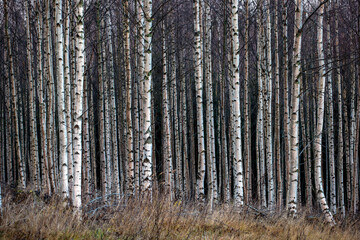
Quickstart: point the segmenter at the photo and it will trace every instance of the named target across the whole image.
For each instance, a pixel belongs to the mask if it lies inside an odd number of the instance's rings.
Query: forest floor
[[[296,219],[286,218],[286,214],[271,215],[267,213],[261,213],[257,210],[247,207],[240,212],[229,206],[218,206],[210,212],[209,208],[176,202],[171,203],[165,200],[143,201],[134,200],[127,204],[122,203],[113,208],[110,201],[105,205],[93,202],[93,206],[88,205],[82,210],[82,214],[74,214],[74,210],[59,200],[46,198],[38,196],[33,192],[21,193],[7,195],[3,200],[0,222],[0,239],[137,239],[267,239],[360,239],[360,219],[354,219],[338,222],[335,227],[331,227],[324,223],[320,214],[302,211]]]

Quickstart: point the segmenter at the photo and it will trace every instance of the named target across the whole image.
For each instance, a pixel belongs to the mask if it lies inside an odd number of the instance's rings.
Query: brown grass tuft
[[[0,239],[7,239],[149,239],[278,239],[360,239],[360,232],[359,225],[357,220],[342,222],[332,228],[324,224],[321,217],[313,217],[304,211],[297,219],[287,219],[284,214],[260,216],[250,209],[244,209],[240,211],[230,206],[219,206],[211,211],[207,207],[191,204],[186,204],[179,202],[173,203],[161,198],[156,198],[152,202],[147,199],[130,201],[126,204],[122,201],[115,206],[110,206],[111,202],[94,206],[86,205],[80,218],[75,214],[73,209],[69,207],[56,197],[50,199],[32,192],[19,192],[8,194],[4,202],[0,220]]]

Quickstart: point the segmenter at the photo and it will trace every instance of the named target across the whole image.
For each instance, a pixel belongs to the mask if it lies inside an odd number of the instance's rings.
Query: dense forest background
[[[211,208],[222,203],[234,203],[236,207],[251,206],[273,212],[285,209],[295,217],[300,206],[322,210],[328,223],[335,224],[334,215],[338,218],[358,214],[359,208],[360,58],[360,2],[355,0],[286,0],[282,1],[258,0],[192,0],[3,0],[0,9],[0,180],[3,187],[15,186],[34,190],[49,195],[57,194],[68,200],[75,208],[79,208],[90,200],[100,197],[103,201],[138,198],[159,193],[173,201],[208,203]]]

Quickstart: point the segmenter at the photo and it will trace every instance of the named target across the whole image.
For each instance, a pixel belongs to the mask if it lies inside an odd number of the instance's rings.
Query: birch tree
[[[217,191],[217,175],[215,153],[215,134],[214,117],[213,94],[212,71],[211,40],[212,35],[211,28],[211,12],[209,4],[205,4],[205,16],[206,20],[205,27],[205,73],[206,95],[207,99],[206,110],[207,115],[206,118],[206,128],[208,136],[206,141],[207,157],[208,162],[209,184],[210,194],[209,198],[210,202],[210,207],[217,203],[218,194]]]
[[[202,18],[201,14],[201,10],[202,0],[194,0],[193,5],[195,18],[194,21],[194,44],[195,50],[194,54],[195,74],[196,98],[197,120],[197,127],[198,149],[198,157],[199,161],[198,165],[197,184],[197,200],[203,201],[205,196],[204,185],[206,168],[205,167],[205,148],[204,131],[203,102],[203,87],[202,52],[202,37],[201,22]]]
[[[243,172],[241,146],[241,121],[240,104],[240,100],[239,63],[240,56],[239,52],[238,17],[238,0],[233,0],[232,2],[231,33],[233,49],[232,56],[232,65],[231,72],[233,97],[232,102],[232,123],[234,130],[233,138],[232,140],[235,148],[233,154],[235,182],[235,197],[234,195],[236,205],[241,206],[243,205]]]
[[[163,65],[162,91],[162,98],[163,112],[162,110],[163,117],[162,122],[163,120],[163,134],[164,139],[162,152],[163,150],[164,167],[165,189],[165,193],[169,195],[171,201],[173,198],[173,185],[172,176],[173,172],[172,163],[171,138],[170,129],[170,112],[169,107],[168,88],[169,82],[168,84],[167,62],[167,58],[165,34],[165,27],[163,23],[163,59],[162,57]]]
[[[324,67],[324,55],[325,47],[323,42],[324,26],[323,13],[324,15],[324,5],[321,5],[319,11],[319,21],[317,37],[317,47],[319,54],[319,65],[321,69],[320,72],[320,78],[318,84],[318,93],[317,116],[317,123],[314,142],[315,158],[315,184],[317,195],[318,200],[320,204],[322,210],[325,215],[326,221],[331,224],[335,224],[332,214],[327,204],[323,189],[322,170],[321,159],[322,153],[322,149],[321,145],[322,141],[322,136],[324,120],[324,106],[325,90],[325,86],[326,72]]]
[[[29,98],[30,128],[30,147],[31,167],[30,165],[31,172],[31,181],[35,188],[38,189],[38,160],[37,139],[36,128],[37,122],[36,124],[35,107],[35,81],[33,77],[32,62],[32,45],[30,31],[30,10],[31,4],[27,1],[25,1],[26,15],[26,24],[27,46],[27,57],[28,71],[27,73],[30,84]]]
[[[64,60],[63,51],[64,53],[63,42],[64,37],[63,34],[62,1],[60,0],[55,0],[55,11],[56,33],[56,52],[57,60],[56,58],[57,75],[56,73],[57,81],[57,90],[58,106],[59,128],[59,160],[61,167],[61,193],[63,198],[66,198],[68,195],[68,166],[67,143],[68,145],[67,136],[66,115],[65,96],[65,92],[64,69]]]
[[[151,110],[152,100],[151,102],[152,80],[152,47],[151,43],[152,37],[152,0],[144,0],[144,6],[143,4],[145,22],[144,27],[144,48],[145,52],[144,63],[144,87],[143,91],[144,105],[144,128],[143,136],[144,142],[142,162],[142,180],[143,187],[142,189],[146,192],[151,193],[152,187],[152,161],[153,145],[152,138],[153,138],[151,126]]]
[[[81,138],[82,134],[82,124],[83,102],[83,85],[85,74],[85,52],[84,29],[84,4],[83,0],[78,0],[75,2],[76,31],[76,40],[75,44],[76,48],[76,79],[74,113],[75,117],[73,126],[74,126],[73,132],[74,152],[74,199],[73,204],[76,209],[81,208],[81,184],[82,152]]]
[[[290,131],[290,162],[289,177],[288,204],[288,211],[289,215],[295,217],[297,213],[298,195],[299,163],[299,115],[300,93],[300,79],[301,67],[300,63],[301,43],[301,33],[302,0],[297,0],[295,8],[295,29],[294,38],[293,61],[293,74],[291,102],[291,108]]]
[[[7,46],[7,54],[9,61],[9,74],[11,85],[11,91],[12,107],[11,105],[12,113],[12,119],[14,128],[15,136],[15,145],[17,161],[19,167],[19,171],[20,187],[25,188],[26,187],[25,176],[25,172],[23,162],[23,158],[21,150],[20,135],[19,126],[18,122],[19,120],[17,112],[17,100],[16,81],[14,73],[13,57],[12,53],[11,42],[9,34],[9,28],[8,5],[8,1],[4,0],[4,16],[5,24],[4,22],[5,34],[5,38]]]

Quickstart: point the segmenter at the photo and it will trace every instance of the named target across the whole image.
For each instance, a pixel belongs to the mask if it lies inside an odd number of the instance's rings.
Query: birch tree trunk
[[[344,174],[343,167],[344,165],[343,160],[344,156],[343,149],[344,151],[343,134],[343,119],[342,115],[343,111],[342,102],[342,82],[339,68],[340,64],[336,64],[335,73],[336,78],[337,82],[338,94],[338,124],[339,122],[338,129],[338,153],[337,157],[338,165],[338,179],[337,183],[338,189],[338,193],[339,211],[342,217],[345,218],[345,202],[344,179]],[[339,34],[338,19],[338,15],[337,10],[335,10],[335,57],[339,57]],[[335,1],[335,9],[339,9],[338,8],[338,1]]]
[[[245,187],[246,191],[244,195],[245,199],[245,203],[249,203],[251,199],[252,194],[251,173],[250,168],[251,170],[251,114],[249,105],[249,45],[249,29],[250,25],[249,18],[249,1],[247,0],[245,2],[245,35],[244,39],[245,43],[244,47],[245,55],[244,69],[245,73],[244,82],[244,101],[245,101],[244,105],[245,121],[244,129],[245,147],[244,156],[245,178]]]
[[[180,129],[179,122],[178,99],[177,83],[176,68],[176,59],[175,52],[176,54],[175,37],[175,30],[172,30],[170,35],[171,39],[171,54],[168,55],[171,56],[171,61],[169,66],[170,72],[170,90],[171,101],[172,112],[171,110],[173,127],[172,131],[173,137],[173,154],[175,161],[175,168],[174,166],[175,171],[174,175],[176,192],[177,197],[181,199],[183,192],[183,186],[182,181],[183,183],[182,164],[180,154],[180,143],[179,139],[180,135],[179,133]],[[174,16],[172,23],[175,27],[175,21]]]
[[[163,65],[162,91],[162,98],[163,112],[162,110],[163,117],[162,122],[163,131],[162,135],[164,138],[163,143],[163,147],[162,152],[163,150],[164,168],[165,188],[165,192],[169,197],[171,201],[174,199],[173,192],[173,187],[172,176],[173,172],[172,165],[171,136],[170,131],[170,112],[169,105],[168,88],[167,65],[167,57],[165,35],[165,27],[163,23],[163,25]]]
[[[45,93],[44,95],[43,62],[42,48],[43,46],[43,25],[42,16],[40,10],[40,5],[38,2],[37,5],[37,31],[37,76],[39,107],[40,136],[41,152],[41,157],[40,161],[41,167],[41,188],[45,193],[50,194],[50,182],[49,182],[47,158],[48,158],[46,135],[46,105],[44,99]]]
[[[67,136],[66,116],[65,95],[65,88],[64,73],[63,38],[64,40],[63,31],[62,4],[62,0],[55,0],[55,11],[56,33],[56,55],[57,57],[56,62],[57,72],[56,76],[57,86],[58,110],[59,126],[59,160],[61,168],[61,178],[60,191],[63,198],[68,197],[68,166],[67,143],[68,145]]]
[[[84,29],[84,4],[83,0],[77,0],[76,3],[75,16],[76,14],[76,40],[75,44],[76,48],[76,77],[75,100],[74,113],[75,117],[73,127],[74,125],[73,133],[74,141],[74,199],[73,204],[76,209],[79,209],[81,206],[81,187],[82,149],[81,141],[82,137],[82,130],[83,98],[83,86],[85,71],[85,52]]]
[[[4,63],[5,72],[4,70],[5,84],[5,93],[6,107],[7,111],[5,112],[6,114],[6,132],[5,130],[6,136],[6,157],[7,179],[7,184],[12,184],[14,180],[12,161],[13,157],[12,151],[13,149],[13,144],[11,130],[12,130],[11,97],[11,89],[10,84],[9,69],[8,62],[9,62],[8,58],[7,41],[4,45]],[[4,26],[4,36],[5,34],[5,28]]]
[[[244,196],[243,191],[243,172],[241,148],[241,123],[240,100],[239,62],[240,54],[239,50],[238,11],[238,0],[233,0],[232,5],[231,32],[233,48],[232,63],[231,73],[232,83],[231,81],[233,94],[232,110],[233,120],[232,118],[234,129],[233,138],[232,140],[235,147],[233,154],[234,165],[235,171],[234,170],[235,177],[234,188],[235,188],[234,192],[235,204],[239,206],[243,205]]]
[[[336,215],[336,189],[335,166],[335,157],[334,134],[334,123],[333,96],[332,61],[331,57],[330,22],[330,11],[327,12],[328,22],[326,23],[324,21],[324,25],[326,24],[326,30],[327,52],[327,63],[325,67],[325,70],[327,74],[328,101],[328,124],[329,154],[329,159],[330,181],[329,180],[330,187],[330,210]]]
[[[31,170],[30,172],[31,182],[37,191],[38,187],[38,150],[37,146],[38,146],[37,142],[38,142],[36,127],[37,125],[36,121],[35,104],[35,84],[34,80],[32,76],[32,57],[31,53],[32,49],[32,45],[30,33],[30,10],[31,4],[27,0],[25,1],[26,15],[26,24],[27,46],[27,50],[28,78],[30,86],[29,97],[29,104],[30,126],[30,160],[31,164],[30,168]]]
[[[212,71],[211,39],[212,38],[211,25],[211,12],[209,4],[206,4],[205,9],[206,22],[205,27],[205,70],[206,92],[206,96],[207,100],[206,109],[207,116],[206,117],[207,139],[206,143],[207,147],[207,153],[209,180],[209,189],[210,193],[209,197],[211,209],[215,203],[217,204],[218,195],[217,188],[217,172],[216,168],[215,147],[215,134],[214,117],[213,94]]]
[[[82,193],[81,191],[82,197],[82,201],[88,202],[90,195],[89,181],[90,183],[91,174],[90,167],[91,169],[90,162],[90,157],[89,153],[90,149],[89,138],[89,118],[88,91],[89,87],[88,78],[84,78],[83,87],[83,108],[84,112],[82,116],[82,183]]]
[[[301,24],[302,0],[297,0],[295,8],[295,27],[294,38],[293,61],[293,89],[291,97],[291,109],[290,132],[290,167],[289,171],[290,177],[289,177],[288,204],[288,212],[290,216],[295,217],[297,213],[298,195],[299,167],[299,115],[300,93],[300,76],[301,70],[300,60],[301,46]]]
[[[289,80],[288,75],[288,44],[287,35],[288,37],[287,28],[287,0],[284,0],[282,7],[283,7],[282,12],[283,30],[282,34],[283,38],[283,57],[284,67],[283,71],[284,91],[284,116],[283,120],[284,132],[284,159],[285,165],[284,163],[285,169],[285,191],[287,191],[286,199],[287,199],[286,205],[288,203],[289,197],[290,178],[290,137],[289,133],[290,129],[289,103],[289,95],[288,84]]]
[[[263,84],[264,80],[263,65],[264,58],[263,51],[264,42],[263,41],[263,36],[264,30],[262,20],[262,10],[259,9],[257,20],[259,28],[259,33],[257,37],[257,48],[258,60],[257,64],[258,86],[258,103],[257,126],[257,141],[258,167],[258,198],[262,207],[266,207],[265,180],[265,161],[264,140],[264,115],[263,117],[264,109],[264,101]]]
[[[53,152],[54,154],[53,148],[55,147],[53,143],[53,123],[54,119],[53,114],[54,114],[53,110],[54,95],[53,97],[54,87],[54,79],[53,70],[52,51],[51,32],[50,23],[51,19],[50,14],[50,0],[47,0],[45,3],[45,47],[45,64],[46,68],[45,68],[47,84],[46,82],[46,98],[47,102],[46,111],[46,126],[47,132],[46,130],[47,152],[47,162],[50,187],[50,192],[53,193],[55,189],[54,176],[54,159]]]
[[[354,165],[354,170],[353,174],[354,178],[353,189],[354,194],[353,205],[353,214],[357,214],[359,207],[359,171],[359,146],[360,138],[359,134],[360,124],[360,118],[359,120],[360,114],[360,99],[359,94],[356,99],[357,103],[356,122],[356,128],[355,151],[354,156],[355,154]],[[360,85],[360,78],[359,80],[360,74],[360,63],[358,63],[357,67],[358,67],[357,71],[358,77],[358,88]],[[360,37],[358,36],[357,35],[358,53],[360,52]],[[358,19],[358,27],[357,29],[359,32],[360,28],[360,22]],[[358,5],[358,13],[360,13],[360,5]],[[355,81],[356,77],[355,75],[354,79]],[[354,74],[356,75],[356,71]]]
[[[324,109],[325,87],[325,77],[326,71],[324,67],[324,57],[325,57],[324,53],[325,49],[323,41],[324,25],[323,17],[324,11],[324,5],[321,5],[319,11],[319,21],[317,37],[317,47],[319,55],[319,65],[321,68],[320,73],[320,77],[318,87],[317,119],[318,120],[317,124],[314,142],[315,160],[315,183],[318,201],[325,216],[326,221],[332,225],[336,224],[335,223],[332,214],[327,204],[323,189],[322,172],[322,167],[321,163],[322,159],[322,138],[324,119]]]
[[[20,187],[24,189],[26,187],[25,176],[25,172],[23,162],[23,157],[21,151],[20,134],[18,121],[17,106],[17,99],[16,82],[14,73],[13,58],[9,33],[9,28],[8,5],[8,0],[4,0],[4,18],[5,24],[4,22],[5,32],[5,38],[7,46],[7,55],[9,59],[9,67],[11,87],[12,111],[13,124],[15,133],[15,139],[16,159],[18,160],[19,172]]]
[[[129,4],[127,0],[123,1],[123,6],[125,13],[124,24],[125,28],[124,30],[124,34],[125,66],[126,88],[126,122],[127,126],[126,130],[127,142],[126,146],[127,152],[127,190],[130,197],[134,194],[134,182],[135,178],[134,171],[133,145],[133,139],[132,116],[131,112],[132,110],[132,95],[131,72],[131,68],[130,61],[131,63],[130,52],[130,40],[129,9]]]
[[[347,170],[349,182],[348,180],[347,184],[350,203],[349,204],[351,211],[353,211],[354,207],[353,203],[355,198],[355,194],[357,194],[353,191],[353,187],[355,183],[356,179],[354,174],[356,170],[354,166],[356,156],[354,150],[355,152],[356,124],[355,113],[356,103],[356,99],[355,95],[356,83],[355,84],[356,78],[356,72],[355,74],[356,68],[355,63],[351,65],[351,71],[352,75],[351,79],[350,102],[350,123],[349,121],[350,126],[349,137],[348,142],[349,140],[348,155],[348,168]]]
[[[142,162],[142,170],[143,180],[142,184],[143,188],[142,190],[147,193],[151,195],[152,189],[152,165],[153,143],[152,139],[153,137],[152,122],[151,118],[152,114],[151,101],[152,97],[151,93],[152,89],[152,43],[151,45],[152,37],[152,0],[144,0],[144,7],[143,5],[145,22],[144,31],[145,38],[144,39],[144,48],[145,52],[144,63],[144,87],[143,91],[144,105],[144,129],[143,136],[144,142]]]
[[[111,155],[111,136],[110,132],[111,128],[110,121],[111,121],[110,117],[109,86],[109,81],[110,81],[109,77],[108,58],[108,54],[107,52],[108,48],[107,44],[107,40],[104,39],[102,42],[102,56],[103,62],[102,60],[103,78],[103,88],[104,110],[104,120],[105,128],[104,126],[105,144],[105,156],[106,161],[105,165],[106,171],[106,194],[111,194],[111,164],[112,160]],[[101,21],[101,29],[104,29],[106,35],[106,23],[104,17]]]
[[[283,179],[281,175],[283,174],[283,169],[282,167],[280,153],[281,153],[280,142],[280,128],[281,124],[280,115],[280,78],[279,74],[280,68],[279,64],[280,58],[278,42],[279,41],[278,26],[279,19],[278,14],[278,2],[275,2],[275,34],[274,38],[275,42],[275,64],[274,62],[275,68],[275,108],[274,131],[275,129],[274,138],[274,153],[275,157],[274,162],[276,167],[277,191],[277,210],[281,210],[283,203],[282,204],[283,186]]]
[[[191,193],[191,180],[189,158],[188,135],[188,129],[187,110],[187,108],[188,110],[186,98],[187,100],[187,89],[185,73],[185,61],[183,60],[185,55],[185,50],[181,51],[180,60],[181,64],[180,69],[181,82],[180,93],[181,118],[182,128],[182,141],[183,151],[182,155],[184,164],[184,185],[185,199],[190,199]]]
[[[105,111],[104,106],[105,108],[104,97],[104,82],[103,59],[103,51],[101,35],[102,33],[101,28],[102,30],[102,21],[100,18],[100,0],[97,3],[97,25],[98,29],[97,42],[97,47],[98,53],[97,51],[98,63],[98,70],[99,96],[98,100],[99,106],[99,132],[100,164],[101,192],[103,201],[105,201],[106,196],[107,192],[107,186],[106,163],[106,151],[105,128]]]
[[[108,49],[109,53],[109,98],[111,122],[111,144],[112,152],[113,170],[112,175],[115,193],[118,199],[120,195],[119,174],[119,166],[118,151],[117,128],[117,116],[116,112],[117,106],[115,98],[116,98],[115,91],[114,65],[114,61],[113,56],[114,55],[113,48],[112,31],[111,27],[112,25],[111,16],[111,10],[109,8],[108,11],[110,11],[106,16],[106,34],[109,41]]]
[[[273,79],[272,72],[272,62],[271,31],[270,8],[270,0],[267,0],[267,6],[266,35],[267,39],[266,40],[266,51],[267,49],[266,58],[266,67],[267,65],[266,74],[266,86],[267,98],[266,111],[267,115],[266,117],[267,121],[266,132],[266,152],[267,156],[266,157],[267,161],[266,166],[267,164],[268,188],[268,201],[269,209],[273,210],[275,206],[275,192],[273,162],[273,151],[272,128],[272,77]]]
[[[201,23],[202,18],[201,13],[201,0],[194,0],[193,4],[195,17],[194,22],[194,29],[195,33],[194,42],[195,51],[194,54],[195,70],[196,98],[197,118],[198,152],[198,161],[197,188],[197,200],[201,202],[204,201],[205,193],[204,185],[205,177],[205,145],[204,134],[203,101],[203,85],[202,52],[202,42],[201,38],[202,34],[201,27]]]
[[[70,63],[70,0],[65,0],[65,13],[64,24],[65,28],[64,35],[65,33],[64,40],[64,73],[65,95],[65,101],[66,117],[67,139],[67,148],[66,146],[68,164],[67,169],[68,167],[68,196],[72,199],[73,187],[73,181],[69,179],[73,177],[72,169],[73,161],[73,153],[72,130],[72,111],[71,104],[72,106],[71,97],[71,86]]]
[[[139,150],[138,157],[136,160],[135,164],[137,176],[135,183],[136,192],[139,192],[140,188],[140,179],[142,176],[141,171],[142,173],[141,166],[141,160],[143,155],[144,137],[143,139],[144,127],[144,117],[143,113],[144,103],[144,98],[142,97],[144,93],[144,79],[145,81],[144,72],[144,62],[145,54],[144,43],[145,45],[144,38],[144,21],[145,21],[143,8],[144,2],[142,0],[137,3],[137,11],[138,33],[138,60],[137,64],[138,78],[139,112],[138,114],[139,118],[138,136],[139,146]]]

